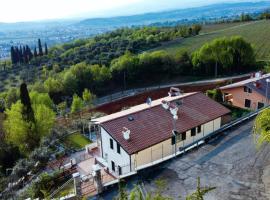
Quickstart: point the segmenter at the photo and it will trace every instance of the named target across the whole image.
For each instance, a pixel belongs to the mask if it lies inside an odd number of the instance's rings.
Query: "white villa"
[[[102,157],[101,162],[108,168],[109,172],[118,177],[122,177],[136,173],[139,170],[159,163],[174,157],[182,152],[184,148],[217,130],[224,124],[224,117],[231,113],[228,109],[201,93],[187,93],[176,96],[170,96],[150,102],[136,106],[126,110],[93,120],[93,121],[99,128],[99,145]]]

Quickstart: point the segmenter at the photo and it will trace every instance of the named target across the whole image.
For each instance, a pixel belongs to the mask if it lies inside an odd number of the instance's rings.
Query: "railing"
[[[72,182],[73,182],[73,178],[70,179],[57,189],[53,192],[51,193],[50,198],[50,199],[54,199],[52,198],[61,191],[61,190]]]
[[[263,111],[268,108],[270,108],[270,105],[259,110],[250,113],[245,116],[242,117],[232,121],[230,123],[226,124],[217,130],[209,134],[205,135],[202,132],[198,137],[188,141],[185,141],[185,144],[176,143],[177,145],[175,154],[175,146],[173,145],[171,151],[166,144],[165,147],[162,143],[160,147],[156,147],[151,149],[151,153],[147,155],[145,155],[144,159],[147,160],[145,163],[134,163],[122,166],[121,165],[122,172],[120,176],[121,177],[126,175],[127,177],[130,173],[130,175],[134,172],[136,173],[137,170],[142,170],[142,169],[156,165],[166,160],[168,160],[176,156],[177,155],[181,154],[194,147],[204,143],[207,140],[218,136],[220,133],[225,131],[246,121],[256,116]],[[117,168],[114,176],[119,177],[119,173]]]
[[[204,80],[191,82],[183,83],[179,82],[177,83],[166,84],[148,87],[139,88],[127,90],[111,94],[94,100],[94,105],[100,105],[108,103],[114,101],[124,98],[132,96],[143,93],[143,92],[166,88],[172,87],[187,86],[194,85],[198,85],[202,84],[220,82],[242,78],[248,77],[251,75],[249,74],[243,74],[245,75],[240,75],[232,77],[228,77],[216,79]]]

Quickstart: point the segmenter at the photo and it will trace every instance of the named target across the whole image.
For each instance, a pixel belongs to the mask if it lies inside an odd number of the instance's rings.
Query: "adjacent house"
[[[178,154],[183,148],[220,128],[223,124],[224,117],[231,113],[228,109],[201,93],[187,93],[176,96],[172,95],[167,97],[136,106],[126,110],[93,120],[99,126],[101,155],[103,159],[103,164],[106,165],[110,172],[117,176],[122,176],[167,160]]]
[[[261,75],[261,73],[256,73],[255,77],[239,82],[225,86],[220,88],[223,94],[223,98],[225,102],[229,103],[234,106],[238,107],[243,108],[254,110],[260,109],[267,105],[269,105],[270,93],[270,74]]]

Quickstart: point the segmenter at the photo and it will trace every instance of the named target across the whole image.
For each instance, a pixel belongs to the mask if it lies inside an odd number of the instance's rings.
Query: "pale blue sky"
[[[229,2],[258,1],[260,0],[0,0],[0,22],[36,21],[39,20],[58,19],[78,17],[99,17],[114,16],[138,14],[140,13],[151,12],[167,10],[181,8],[193,7],[215,3]]]

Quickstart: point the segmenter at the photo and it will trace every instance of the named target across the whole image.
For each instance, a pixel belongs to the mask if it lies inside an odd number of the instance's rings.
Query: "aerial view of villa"
[[[270,27],[270,0],[213,0],[209,1],[191,0],[112,0],[1,0],[0,10],[0,200],[270,200]]]

